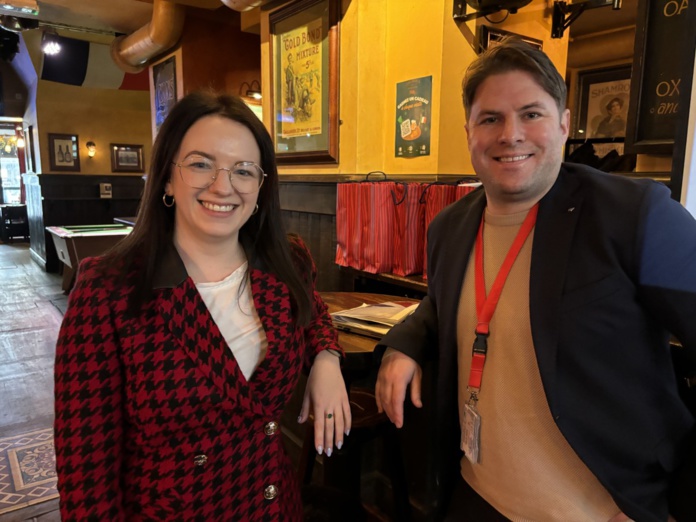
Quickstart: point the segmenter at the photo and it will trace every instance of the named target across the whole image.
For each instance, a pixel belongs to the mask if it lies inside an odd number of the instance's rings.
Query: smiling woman
[[[327,308],[314,288],[315,266],[301,239],[285,235],[279,207],[278,178],[272,141],[263,124],[239,97],[197,93],[187,95],[173,107],[158,134],[138,218],[131,234],[103,257],[83,261],[63,322],[56,351],[56,405],[55,442],[63,519],[187,519],[226,520],[270,519],[297,522],[303,519],[299,488],[279,430],[279,419],[298,382],[303,363],[312,363],[298,422],[314,415],[315,447],[328,455],[341,446],[351,425],[350,408],[339,364],[340,347]],[[171,402],[173,389],[177,389],[175,405]]]

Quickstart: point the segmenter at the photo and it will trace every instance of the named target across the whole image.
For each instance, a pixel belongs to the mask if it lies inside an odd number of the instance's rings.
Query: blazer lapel
[[[249,383],[250,388],[255,398],[266,411],[282,408],[286,397],[281,391],[288,385],[293,386],[298,374],[294,369],[301,370],[303,351],[297,348],[299,340],[294,339],[297,333],[292,322],[291,304],[288,288],[273,275],[253,267],[250,275],[254,304],[265,333],[268,345],[265,358],[257,368]],[[275,382],[274,386],[269,386],[268,382]],[[286,380],[294,380],[290,385]]]
[[[572,245],[572,240],[582,208],[583,198],[579,190],[579,183],[562,169],[559,176],[551,191],[540,201],[539,212],[534,234],[530,278],[530,316],[532,335],[540,372],[551,411],[554,411],[557,347],[559,335],[561,298]]]
[[[460,207],[461,211],[450,220],[452,228],[449,234],[439,234],[438,240],[442,240],[440,245],[433,245],[433,252],[438,251],[442,259],[441,268],[448,273],[443,277],[433,277],[433,281],[441,281],[443,286],[438,292],[439,309],[448,311],[448,316],[446,324],[456,325],[461,290],[469,258],[472,252],[479,224],[486,205],[485,192],[481,190],[477,192],[479,198],[470,205]]]

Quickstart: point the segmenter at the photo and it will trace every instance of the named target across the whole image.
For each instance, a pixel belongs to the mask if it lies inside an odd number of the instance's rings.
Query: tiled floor
[[[58,331],[62,317],[60,309],[64,308],[67,298],[62,293],[60,275],[46,273],[30,257],[28,243],[0,244],[0,438],[51,427],[53,423],[53,362]],[[57,511],[58,501],[53,500],[1,515],[0,522],[32,521],[55,522],[61,520]]]

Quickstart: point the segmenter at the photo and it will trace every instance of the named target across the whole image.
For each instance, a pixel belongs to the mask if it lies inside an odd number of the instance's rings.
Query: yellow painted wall
[[[48,151],[48,133],[79,135],[80,172],[74,174],[112,174],[109,143],[135,144],[144,146],[145,169],[147,169],[151,151],[152,137],[150,122],[150,100],[148,91],[130,91],[114,89],[92,89],[42,80],[38,80],[36,99],[36,119],[34,133],[38,136],[40,152],[40,165],[36,165],[39,173],[51,173]],[[26,45],[39,76],[41,71],[40,31],[26,31],[23,35]],[[98,152],[94,158],[87,158],[86,141],[94,141]],[[89,34],[84,37],[98,43],[106,43],[103,36]],[[75,33],[65,33],[65,36],[76,38]],[[123,174],[140,176],[143,174]]]
[[[461,93],[461,81],[467,66],[476,56],[470,43],[475,39],[477,20],[459,26],[452,18],[452,0],[428,0],[427,5],[421,0],[342,0],[343,15],[340,27],[340,106],[339,165],[304,165],[280,168],[280,173],[307,174],[352,174],[380,170],[390,174],[471,174],[472,169],[467,148]],[[432,76],[433,86],[431,141],[431,156],[398,159],[394,156],[396,83],[424,76]],[[551,15],[544,0],[535,0],[495,28],[543,40],[544,49],[562,73],[566,70],[568,38],[551,39]],[[263,91],[271,94],[270,59],[269,12],[261,12],[261,32]],[[264,98],[264,122],[271,129],[270,96]]]
[[[41,153],[42,173],[51,173],[48,152],[48,133],[69,134],[77,134],[79,140],[80,174],[112,174],[109,143],[144,145],[145,168],[147,169],[151,151],[152,139],[150,120],[150,103],[148,91],[123,91],[112,89],[92,89],[39,80],[36,102]],[[88,158],[86,146],[87,141],[93,141],[98,149],[94,158]]]

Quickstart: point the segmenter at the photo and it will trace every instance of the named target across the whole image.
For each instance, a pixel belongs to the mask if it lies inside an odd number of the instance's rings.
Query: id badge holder
[[[481,418],[476,408],[475,403],[469,401],[464,408],[464,420],[462,429],[461,450],[464,451],[466,457],[471,463],[476,464],[480,462],[480,440]]]

